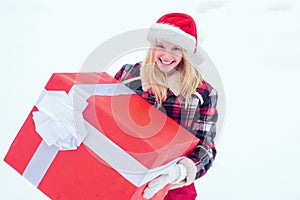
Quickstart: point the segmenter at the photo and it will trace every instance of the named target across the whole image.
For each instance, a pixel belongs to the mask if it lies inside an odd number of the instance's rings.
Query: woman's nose
[[[164,50],[163,53],[163,57],[167,59],[171,59],[174,55],[170,50]]]

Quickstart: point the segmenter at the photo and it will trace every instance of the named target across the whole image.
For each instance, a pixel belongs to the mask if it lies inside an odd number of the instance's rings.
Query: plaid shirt
[[[162,102],[162,106],[158,107],[161,111],[191,132],[193,134],[200,139],[200,141],[193,151],[187,156],[189,158],[195,162],[197,169],[196,179],[204,175],[211,166],[216,155],[216,150],[214,144],[214,139],[216,135],[216,122],[218,117],[218,113],[216,108],[217,100],[217,94],[216,90],[203,80],[201,85],[197,89],[195,94],[193,94],[192,103],[185,108],[184,98],[180,96],[176,96],[169,88],[167,91],[167,96],[166,100]],[[140,63],[136,63],[135,65],[129,64],[124,65],[117,73],[115,76],[116,79],[122,82],[126,80],[140,76]],[[125,84],[146,100],[153,105],[157,105],[155,97],[150,91],[146,92],[142,90],[141,81],[140,79],[134,80]]]

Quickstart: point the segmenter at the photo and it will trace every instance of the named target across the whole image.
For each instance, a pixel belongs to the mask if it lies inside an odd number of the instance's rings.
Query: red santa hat
[[[201,49],[198,45],[197,34],[197,30],[195,22],[192,17],[186,14],[182,13],[171,13],[164,15],[158,19],[156,23],[152,25],[147,35],[148,41],[152,42],[156,40],[161,40],[170,42],[178,45],[185,49],[190,56],[194,63],[194,64],[198,64],[202,62],[203,58],[200,53]]]

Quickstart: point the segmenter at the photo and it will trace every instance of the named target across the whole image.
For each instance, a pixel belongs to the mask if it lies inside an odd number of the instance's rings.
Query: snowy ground
[[[49,199],[35,188],[5,163],[3,159],[10,145],[52,72],[78,72],[85,60],[96,47],[114,35],[137,28],[147,28],[159,17],[168,12],[185,12],[194,16],[198,24],[200,43],[215,64],[222,79],[226,97],[226,116],[221,138],[218,143],[218,155],[213,167],[206,176],[196,182],[199,195],[198,200],[217,200],[221,199],[240,200],[290,199],[295,200],[300,198],[299,186],[300,182],[300,161],[297,155],[300,150],[298,143],[300,136],[299,126],[300,96],[299,92],[300,60],[300,2],[295,0],[257,0],[251,1],[225,0],[175,1],[169,2],[157,0],[147,1],[132,0],[128,1],[109,0],[104,4],[98,1],[87,0],[83,4],[78,1],[19,0],[0,0],[0,52],[1,80],[0,89],[2,93],[0,124],[1,137],[0,142],[0,199]]]

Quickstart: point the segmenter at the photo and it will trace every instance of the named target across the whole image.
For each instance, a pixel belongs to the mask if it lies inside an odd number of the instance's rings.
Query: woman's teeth
[[[160,59],[162,64],[169,65],[173,63],[175,61],[164,61]]]

